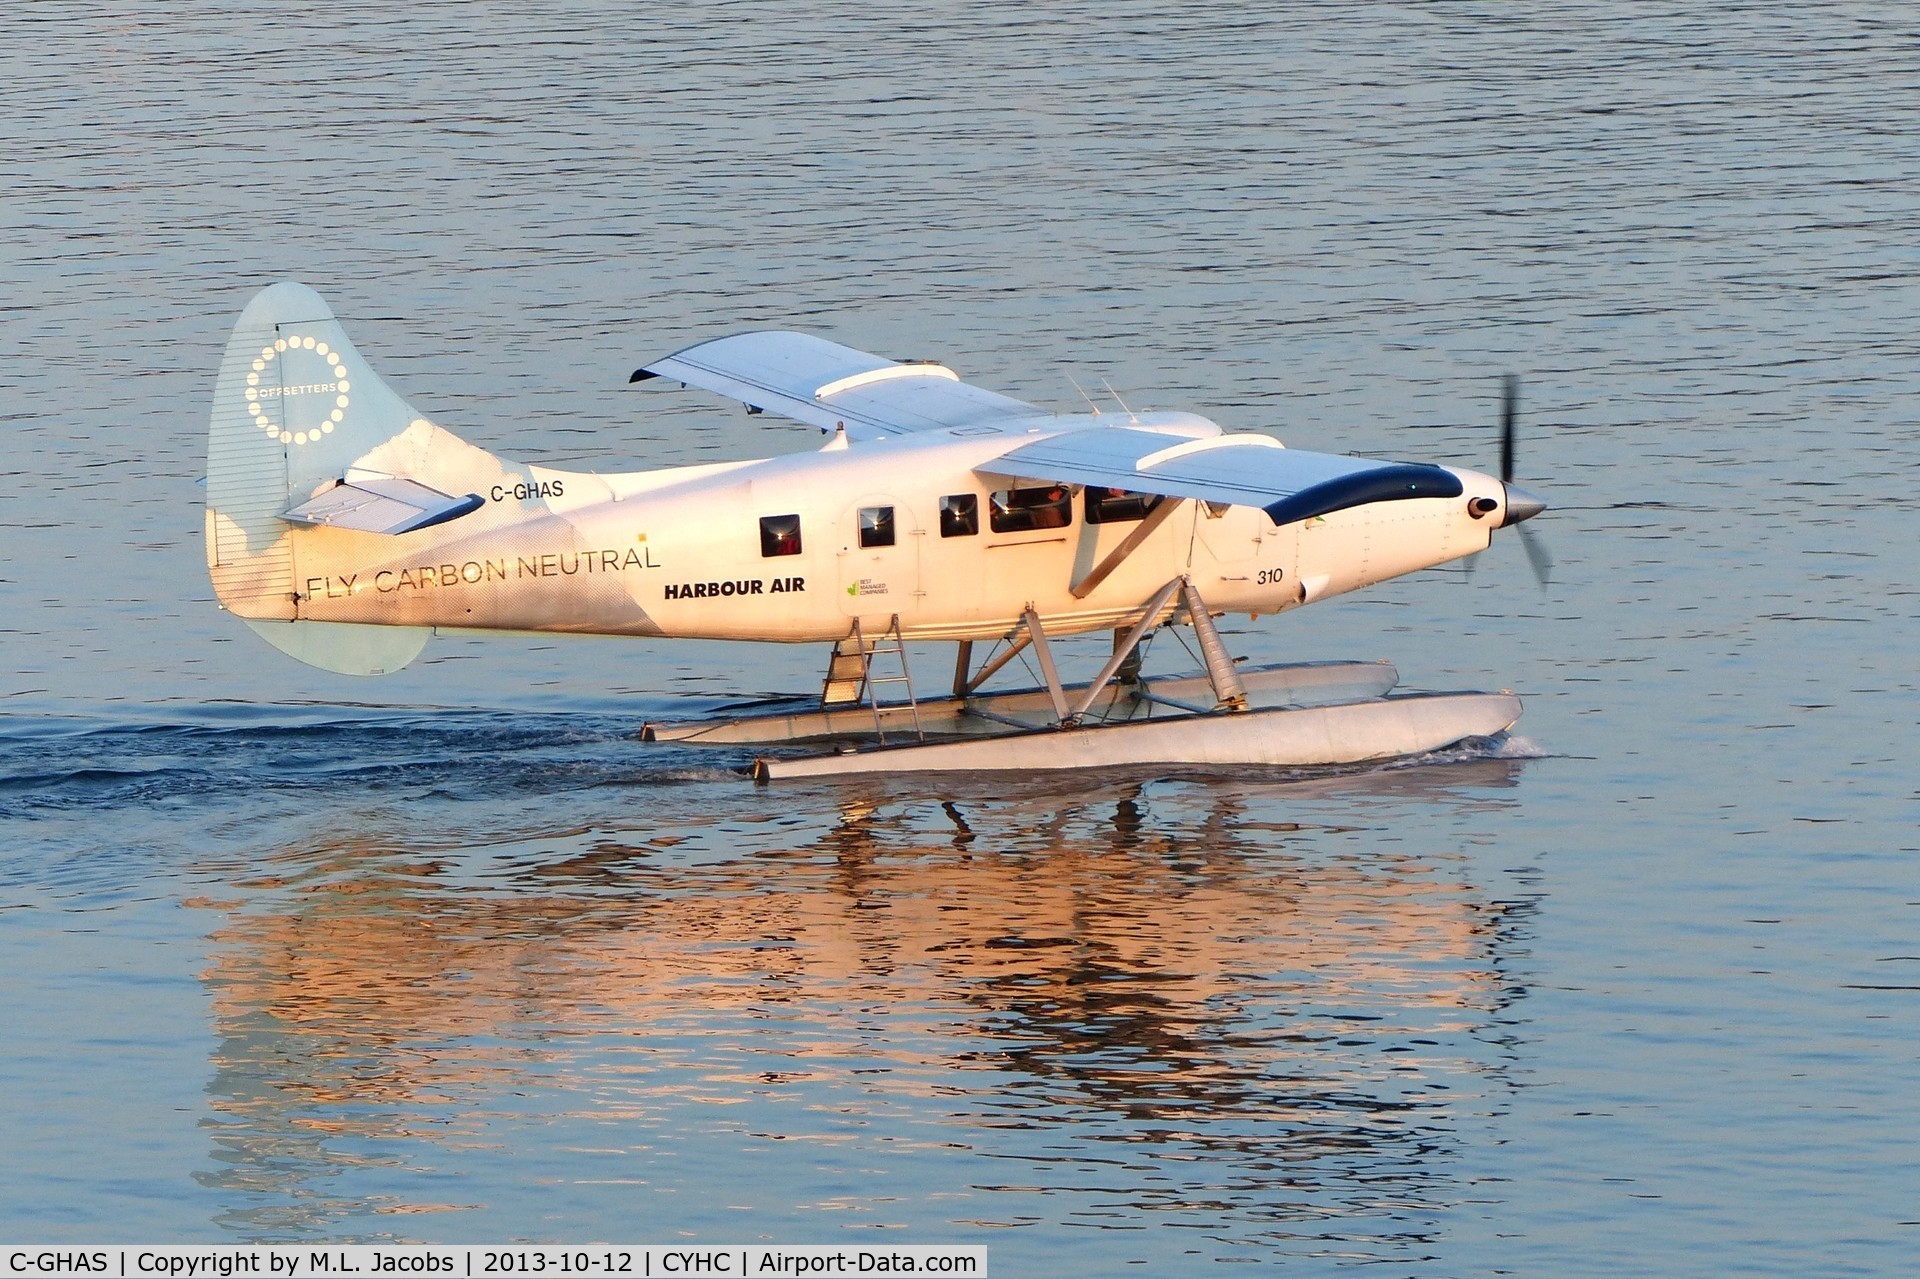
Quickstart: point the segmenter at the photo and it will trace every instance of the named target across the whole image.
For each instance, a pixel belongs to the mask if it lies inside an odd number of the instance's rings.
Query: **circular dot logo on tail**
[[[253,421],[271,438],[276,438],[283,444],[304,445],[320,441],[342,421],[349,403],[351,385],[340,354],[315,337],[288,335],[262,347],[246,377],[245,398]]]

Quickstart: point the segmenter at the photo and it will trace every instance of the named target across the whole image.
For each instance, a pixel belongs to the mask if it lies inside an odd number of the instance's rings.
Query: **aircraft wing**
[[[843,424],[851,440],[971,426],[1048,415],[1044,409],[961,382],[954,371],[934,363],[899,363],[808,335],[782,331],[757,331],[698,343],[635,371],[630,382],[661,376],[740,400],[753,410],[772,412],[831,432]]]
[[[1427,497],[1456,497],[1465,491],[1457,475],[1439,466],[1389,462],[1287,449],[1269,436],[1230,434],[1194,439],[1138,429],[1098,427],[1048,437],[1014,449],[975,468],[977,474],[1022,481],[1087,484],[1212,503],[1259,507],[1280,525],[1372,502]]]

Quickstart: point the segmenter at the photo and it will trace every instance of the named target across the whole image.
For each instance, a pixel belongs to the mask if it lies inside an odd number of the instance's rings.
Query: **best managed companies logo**
[[[252,419],[268,436],[286,444],[305,445],[331,433],[343,419],[349,403],[350,384],[340,354],[312,336],[288,336],[262,347],[246,378],[245,396]]]

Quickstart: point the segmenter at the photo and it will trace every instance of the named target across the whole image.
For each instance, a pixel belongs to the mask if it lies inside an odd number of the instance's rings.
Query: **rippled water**
[[[1896,4],[1164,7],[723,5],[641,15],[616,5],[95,8],[43,0],[0,15],[5,450],[0,465],[0,1236],[52,1239],[883,1239],[987,1243],[998,1273],[1195,1273],[1231,1261],[1403,1274],[1905,1274],[1920,1243],[1920,867],[1912,492],[1920,383],[1920,23]],[[761,324],[803,327],[891,355],[940,357],[983,385],[1067,409],[1104,377],[1135,408],[1189,408],[1306,446],[1491,465],[1497,374],[1525,375],[1521,478],[1548,497],[1554,581],[1538,592],[1516,547],[1233,634],[1254,658],[1390,657],[1415,687],[1514,687],[1528,702],[1519,746],[1364,774],[752,788],[737,756],[639,744],[638,723],[816,680],[820,653],[717,645],[440,638],[401,676],[353,682],[290,664],[213,608],[198,549],[205,398],[231,318],[258,284],[291,275],[319,287],[396,388],[455,431],[523,458],[635,467],[808,448],[810,433],[684,395],[627,389],[633,366],[694,339]]]

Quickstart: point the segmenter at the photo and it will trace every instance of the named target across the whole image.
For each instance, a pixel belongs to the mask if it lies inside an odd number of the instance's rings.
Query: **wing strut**
[[[1185,499],[1167,498],[1158,503],[1133,529],[1120,544],[1082,578],[1070,586],[1070,592],[1077,599],[1083,599],[1091,593],[1173,515],[1176,509],[1184,504]]]

